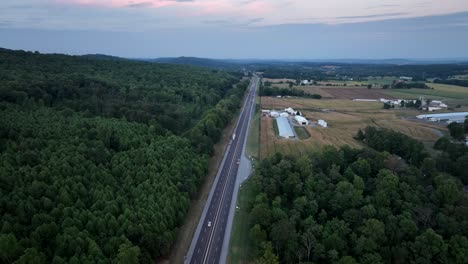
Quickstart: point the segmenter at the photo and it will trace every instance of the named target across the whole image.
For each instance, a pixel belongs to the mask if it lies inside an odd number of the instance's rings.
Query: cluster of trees
[[[428,165],[432,159],[426,156],[422,162],[416,162],[411,153],[415,147],[403,147],[399,150],[385,142],[383,152],[368,148],[358,150],[346,146],[339,149],[332,147],[325,147],[322,151],[300,156],[285,156],[277,154],[261,162],[252,178],[253,192],[257,194],[248,206],[250,229],[250,241],[253,247],[252,257],[260,263],[392,263],[465,263],[468,258],[468,200],[463,194],[463,187],[458,178],[433,168],[430,174]],[[405,144],[414,145],[411,140],[405,141],[396,139],[395,145]],[[407,160],[393,154],[388,151],[399,151]],[[390,134],[382,130],[381,138]],[[426,155],[419,153],[418,158]]]
[[[120,59],[110,57],[105,59],[88,56],[78,57],[62,55],[48,55],[19,51],[0,49],[0,100],[20,104],[30,104],[35,101],[45,106],[60,108],[68,108],[78,111],[87,111],[90,115],[120,118],[124,117],[127,120],[148,124],[154,122],[175,133],[179,134],[192,127],[205,111],[211,108],[226,95],[239,78],[225,72],[201,68],[187,66],[147,63]]]
[[[429,85],[428,87],[424,82],[402,82],[394,81],[391,87],[391,88],[396,89],[409,89],[413,88],[424,89],[430,89]]]
[[[214,143],[218,142],[222,134],[222,130],[229,122],[241,104],[242,98],[250,82],[246,80],[241,82],[234,87],[224,99],[220,100],[218,104],[213,108],[207,111],[199,122],[191,130],[187,132],[186,137],[190,139],[195,149],[200,153],[211,154],[213,150]]]
[[[221,71],[174,65],[164,65],[131,61],[105,56],[88,56],[78,57],[0,50],[0,263],[153,263],[155,259],[168,253],[207,169],[208,158],[213,144],[219,139],[220,132],[238,108],[248,82],[233,85],[239,78]],[[209,141],[208,146],[198,147],[204,141]]]
[[[317,99],[321,99],[322,97],[321,95],[317,94],[311,94],[299,89],[291,87],[290,88],[286,88],[272,87],[266,83],[265,84],[260,86],[259,92],[260,96],[290,96],[303,97]]]
[[[435,78],[434,83],[438,83],[451,85],[455,85],[459,86],[468,87],[468,80],[452,79],[436,79]]]
[[[434,148],[441,151],[436,155],[433,163],[425,166],[432,168],[435,166],[437,170],[448,173],[457,177],[464,183],[462,184],[468,185],[468,148],[464,145],[457,142],[451,142],[449,138],[445,137],[442,137],[435,143]]]
[[[466,138],[465,137],[464,134],[467,133],[468,135],[468,116],[463,123],[459,123],[453,122],[451,123],[447,126],[452,137],[458,140],[462,140]]]

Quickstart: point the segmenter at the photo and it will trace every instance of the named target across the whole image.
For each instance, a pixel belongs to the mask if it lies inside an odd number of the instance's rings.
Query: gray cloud
[[[260,22],[264,20],[264,18],[254,18],[247,21],[250,23],[255,23]]]
[[[384,17],[397,16],[406,15],[409,13],[400,12],[396,12],[398,13],[390,13],[378,14],[372,15],[354,16],[347,16],[335,17],[338,19],[353,19],[370,18],[379,18]]]
[[[227,25],[232,24],[232,21],[228,20],[203,20],[205,21],[200,21],[205,24],[224,25]]]
[[[151,2],[142,2],[138,3],[132,3],[127,5],[126,7],[133,8],[143,8],[152,7],[153,5],[153,3]]]

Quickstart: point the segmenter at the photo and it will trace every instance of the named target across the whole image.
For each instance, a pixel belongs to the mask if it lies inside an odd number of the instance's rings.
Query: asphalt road
[[[201,217],[198,229],[195,235],[185,263],[201,264],[199,263],[219,263],[230,209],[237,175],[245,140],[248,134],[248,129],[249,119],[255,105],[254,99],[258,83],[255,76],[249,87],[248,95],[245,98],[241,110],[240,116],[234,131],[235,138],[231,140],[230,145],[226,150],[224,159],[219,169],[217,178],[212,188],[210,196],[207,201],[204,212]]]

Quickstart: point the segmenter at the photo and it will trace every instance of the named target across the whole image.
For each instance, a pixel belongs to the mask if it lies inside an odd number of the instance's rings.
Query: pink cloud
[[[63,4],[67,4],[83,6],[92,6],[101,7],[118,8],[122,7],[137,8],[156,8],[174,5],[188,4],[192,3],[190,1],[164,0],[58,0],[59,3]]]

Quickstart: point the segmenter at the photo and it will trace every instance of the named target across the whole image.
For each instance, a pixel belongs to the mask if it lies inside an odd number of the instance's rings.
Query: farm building
[[[421,115],[415,116],[419,119],[426,119],[430,121],[444,122],[448,122],[448,123],[452,122],[463,123],[466,117],[467,115],[468,117],[468,112],[453,112],[453,113],[433,114]]]
[[[368,102],[376,102],[379,100],[375,99],[353,99],[353,101]]]
[[[297,122],[302,125],[308,125],[309,121],[308,123],[308,120],[301,116],[298,116],[298,115],[294,117]]]
[[[279,117],[279,113],[275,111],[271,111],[270,113],[270,117],[274,118]]]
[[[327,127],[328,125],[326,121],[322,120],[318,120],[318,125],[322,126],[323,127]]]
[[[294,115],[296,112],[293,108],[290,107],[285,109],[283,110],[291,115]]]
[[[276,118],[278,130],[279,132],[279,136],[283,138],[294,138],[294,134],[290,125],[286,117],[280,117]]]
[[[445,103],[441,102],[443,101],[433,100],[427,106],[426,110],[430,112],[444,109],[448,108],[448,107]]]

